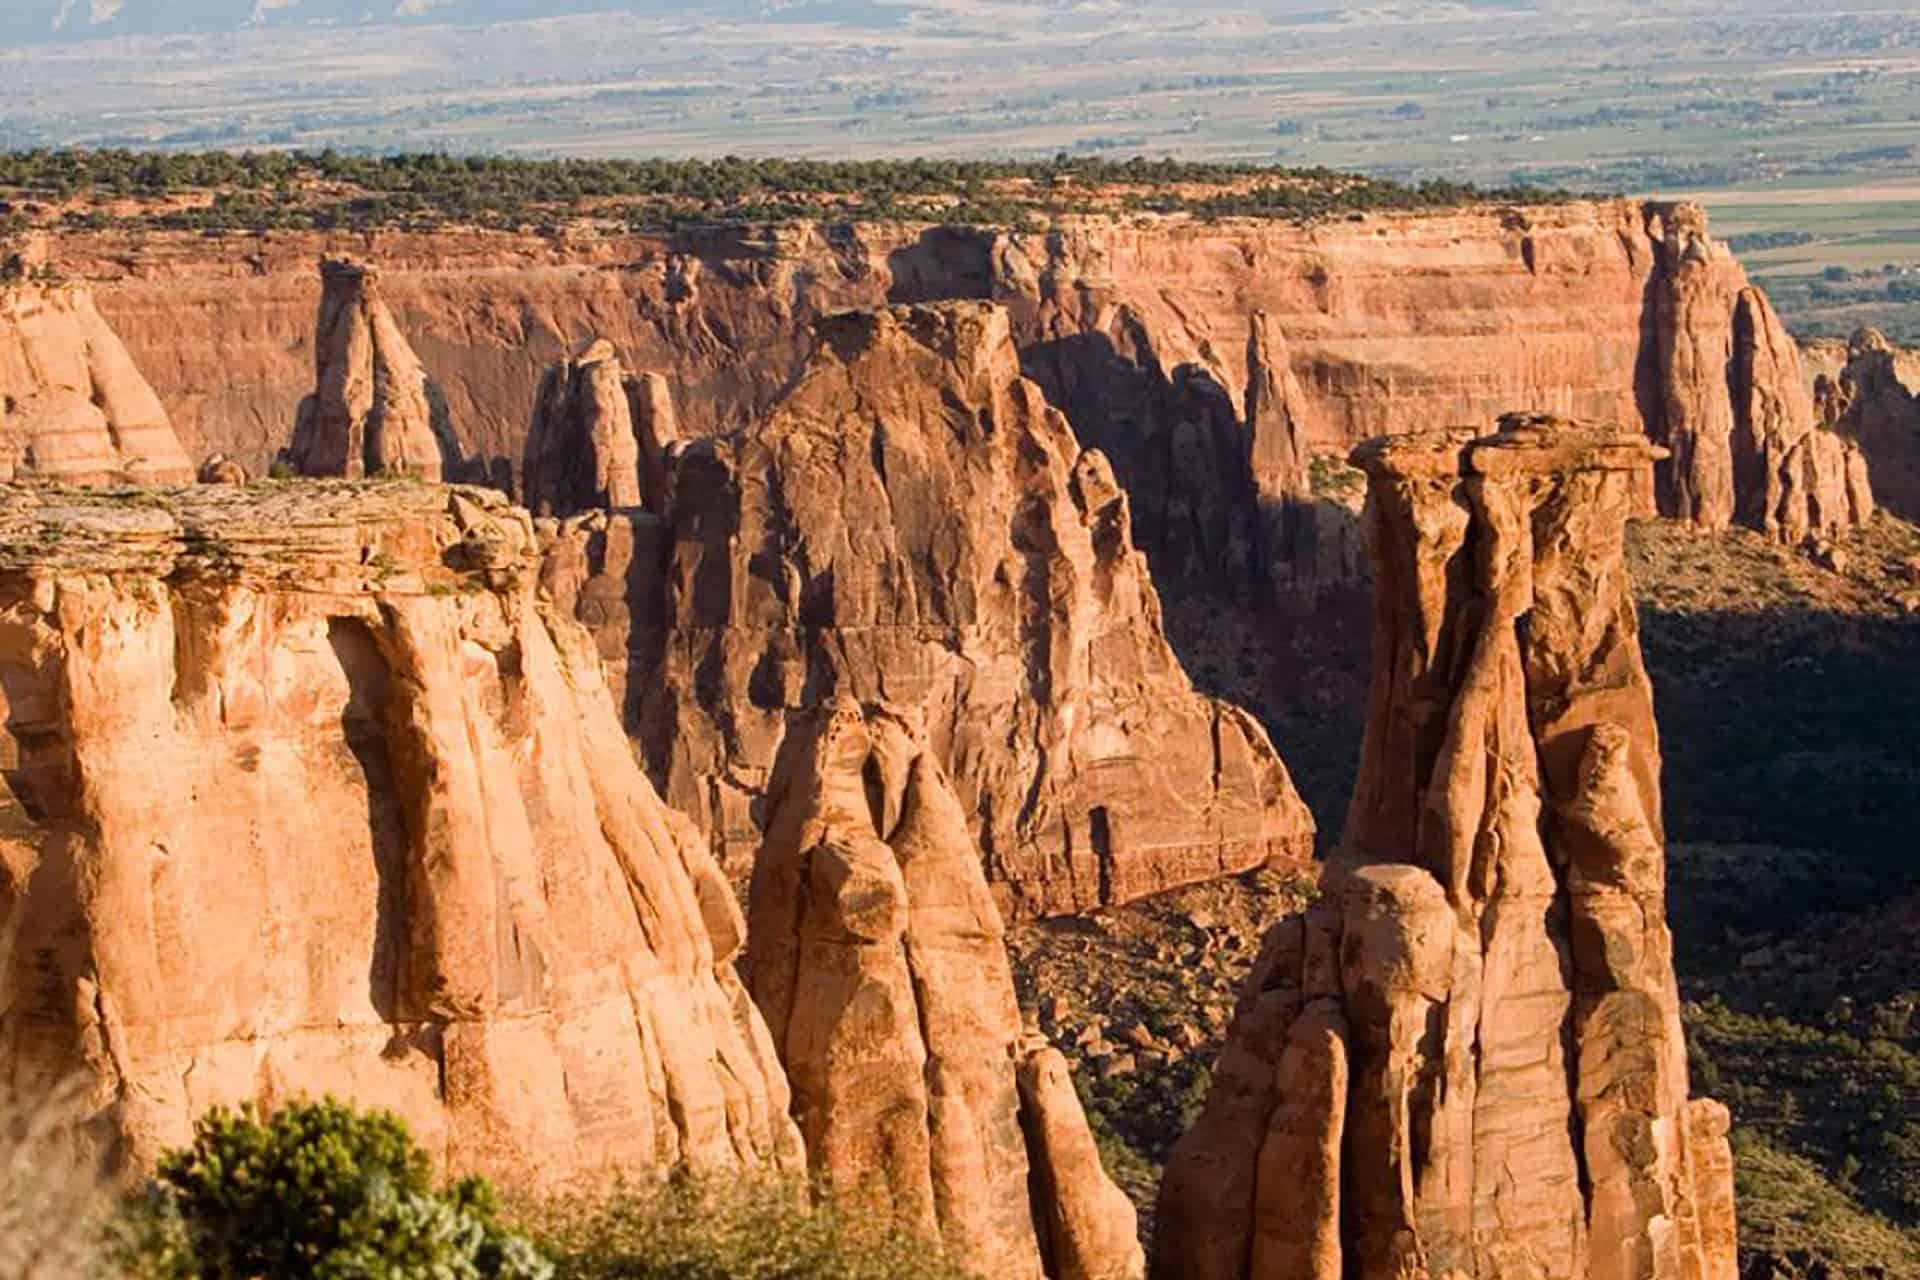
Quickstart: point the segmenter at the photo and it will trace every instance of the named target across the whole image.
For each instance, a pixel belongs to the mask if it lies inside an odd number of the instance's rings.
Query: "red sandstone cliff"
[[[115,483],[179,484],[193,481],[194,467],[181,447],[165,408],[97,309],[90,290],[77,284],[0,283],[0,480],[43,481],[88,485]]]
[[[1657,737],[1622,548],[1636,483],[1654,453],[1642,436],[1526,418],[1478,441],[1468,432],[1418,434],[1364,445],[1355,460],[1368,472],[1376,591],[1373,692],[1360,773],[1340,854],[1328,868],[1319,903],[1273,928],[1240,1003],[1205,1113],[1171,1156],[1157,1214],[1154,1275],[1175,1280],[1731,1280],[1737,1266],[1726,1110],[1688,1096],[1686,1057],[1667,925]]]
[[[1892,511],[1908,519],[1920,519],[1920,353],[1895,347],[1876,331],[1864,328],[1826,362],[1829,367],[1816,379],[1815,394],[1821,419],[1838,434],[1857,441],[1872,467],[1874,492]]]
[[[1310,449],[1343,451],[1360,439],[1440,421],[1480,420],[1517,405],[1625,425],[1674,447],[1662,498],[1669,510],[1714,526],[1766,504],[1735,464],[1739,405],[1756,395],[1799,411],[1790,395],[1732,385],[1737,304],[1748,282],[1694,207],[1621,202],[1419,215],[1372,215],[1318,225],[1081,222],[1033,235],[906,227],[797,227],[688,233],[680,237],[479,234],[147,238],[132,246],[108,236],[67,235],[58,250],[76,273],[100,277],[101,304],[152,378],[196,454],[222,451],[257,469],[278,446],[311,379],[312,256],[324,248],[378,258],[398,321],[441,386],[467,455],[518,466],[542,372],[591,337],[608,338],[631,366],[666,373],[690,435],[739,426],[766,410],[804,358],[812,319],[846,307],[959,298],[998,300],[1008,308],[1025,369],[1067,413],[1083,443],[1104,450],[1135,500],[1137,535],[1150,553],[1242,577],[1260,571],[1254,504],[1275,482],[1264,447],[1256,469],[1245,430],[1257,315],[1296,379],[1291,432]],[[1759,374],[1793,382],[1790,350]]]
[[[831,696],[898,704],[924,716],[938,760],[952,778],[1001,904],[1016,916],[1077,910],[1311,852],[1312,823],[1266,733],[1244,712],[1196,693],[1167,643],[1146,561],[1131,545],[1127,501],[1101,454],[1081,447],[1064,419],[1021,374],[1005,310],[973,303],[849,313],[820,321],[806,371],[761,423],[681,449],[672,465],[668,516],[597,514],[555,529],[545,573],[549,591],[593,626],[610,670],[624,673],[629,726],[670,800],[700,817],[739,876],[765,828],[767,787],[791,721]]]
[[[622,1169],[643,1174],[799,1167],[801,1151],[776,1050],[734,971],[744,921],[702,838],[662,804],[635,762],[584,631],[534,600],[536,549],[529,520],[490,492],[404,483],[201,488],[137,501],[15,489],[0,491],[0,778],[0,1077],[28,1091],[83,1070],[123,1158],[137,1164],[188,1138],[192,1121],[211,1105],[327,1093],[395,1109],[445,1161],[525,1184]]]
[[[755,858],[750,899],[748,965],[754,998],[765,1015],[794,1087],[795,1110],[816,1180],[840,1200],[941,1238],[972,1273],[997,1280],[1137,1280],[1145,1273],[1133,1206],[1101,1170],[1088,1125],[1059,1054],[1022,1030],[1004,933],[961,802],[912,716],[830,701],[789,734],[770,789],[768,837]]]

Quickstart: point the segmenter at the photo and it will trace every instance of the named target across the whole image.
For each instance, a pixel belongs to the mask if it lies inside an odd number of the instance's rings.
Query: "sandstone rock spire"
[[[768,836],[756,860],[750,896],[748,964],[754,997],[766,1017],[794,1088],[794,1106],[815,1177],[834,1196],[937,1234],[973,1273],[1002,1280],[1037,1280],[1041,1276],[1121,1280],[1143,1273],[1132,1207],[1102,1172],[1059,1055],[1023,1040],[1003,928],[959,799],[915,724],[885,710],[835,702],[788,737],[773,782]]]
[[[682,440],[671,387],[666,377],[656,372],[640,374],[632,386],[634,421],[639,446],[641,490],[649,509],[662,514],[668,513],[671,494],[669,467],[671,453]]]
[[[1842,531],[1870,519],[1874,506],[1865,457],[1857,442],[1825,428],[1808,393],[1797,346],[1760,290],[1748,284],[1726,247],[1708,236],[1705,210],[1691,203],[1649,203],[1645,213],[1656,260],[1649,286],[1651,333],[1647,432],[1672,455],[1657,465],[1660,512],[1713,531],[1739,522],[1789,544]]]
[[[442,480],[450,444],[442,404],[419,360],[380,294],[378,272],[371,266],[340,259],[326,259],[321,262],[322,294],[315,345],[316,382],[314,392],[302,403],[288,455],[294,467],[303,475],[356,478],[365,475],[402,474],[433,482]]]
[[[0,284],[0,480],[42,480],[79,485],[119,483],[184,484],[193,482],[194,469],[175,434],[169,416],[121,342],[97,312],[90,290],[82,285],[18,280]]]
[[[1443,432],[1373,441],[1354,456],[1368,474],[1376,588],[1373,690],[1360,774],[1344,839],[1318,905],[1274,927],[1243,995],[1205,1114],[1172,1155],[1157,1215],[1154,1274],[1164,1280],[1732,1280],[1735,1264],[1726,1112],[1713,1101],[1690,1101],[1664,900],[1658,745],[1622,548],[1634,484],[1655,453],[1642,436],[1535,418],[1505,420],[1496,436]]]
[[[1850,440],[1857,440],[1872,469],[1872,496],[1906,519],[1920,519],[1920,355],[1894,346],[1877,330],[1862,328],[1849,339],[1844,367],[1833,377],[1822,376],[1815,389],[1821,421]]]
[[[690,442],[676,453],[666,526],[627,521],[561,531],[549,583],[561,604],[597,621],[614,668],[629,670],[628,707],[637,742],[672,802],[700,815],[740,875],[761,838],[767,784],[791,719],[833,695],[916,709],[954,786],[1004,912],[1022,915],[1078,910],[1281,859],[1308,856],[1312,823],[1267,735],[1245,712],[1197,694],[1167,643],[1147,563],[1130,542],[1128,504],[1102,454],[1085,449],[1021,370],[1004,311],[978,303],[838,314],[818,322],[810,363],[769,417],[736,436]],[[652,556],[632,564],[615,554],[615,542]],[[631,602],[626,610],[606,609],[607,586]]]
[[[1733,443],[1738,522],[1789,544],[1844,531],[1870,520],[1875,504],[1860,442],[1822,426],[1802,370],[1798,346],[1760,290],[1749,287],[1739,293],[1734,310],[1733,359],[1729,377],[1733,400],[1735,428]]]
[[[799,1168],[802,1157],[774,1047],[734,971],[743,920],[702,839],[663,805],[635,763],[584,630],[536,604],[531,524],[491,490],[367,483],[188,490],[157,505],[0,493],[0,723],[0,1076],[29,1089],[81,1072],[95,1081],[102,1125],[134,1167],[183,1142],[208,1106],[327,1093],[397,1111],[438,1157],[525,1186],[625,1170],[637,1177]]]
[[[641,453],[635,430],[634,389],[611,342],[596,339],[577,356],[553,366],[543,378],[526,447],[520,486],[525,505],[536,514],[566,516],[593,508],[639,507],[643,500],[640,469]]]

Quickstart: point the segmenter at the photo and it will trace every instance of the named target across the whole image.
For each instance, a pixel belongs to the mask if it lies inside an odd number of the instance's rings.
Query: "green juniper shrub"
[[[362,1112],[330,1099],[292,1104],[264,1119],[250,1107],[237,1112],[218,1107],[198,1122],[192,1145],[167,1154],[144,1192],[129,1203],[118,1234],[118,1248],[128,1272],[152,1280],[252,1280],[256,1277],[311,1277],[315,1280],[548,1280],[553,1269],[526,1240],[502,1227],[489,1185],[477,1177],[437,1185],[429,1160],[397,1117],[381,1111]]]

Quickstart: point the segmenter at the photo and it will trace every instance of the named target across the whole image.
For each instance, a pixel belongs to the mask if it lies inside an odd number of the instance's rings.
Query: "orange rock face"
[[[1133,1208],[1102,1170],[1059,1055],[1024,1040],[1003,930],[959,799],[914,723],[880,709],[832,703],[787,737],[771,791],[769,833],[755,861],[750,902],[748,964],[754,998],[767,1018],[794,1087],[794,1107],[816,1180],[839,1200],[938,1235],[974,1274],[1011,1280],[1128,1280],[1144,1273]]]
[[[1804,378],[1797,346],[1760,290],[1749,288],[1739,294],[1734,315],[1734,362],[1731,373],[1735,409],[1734,460],[1739,522],[1792,543],[1845,531],[1870,519],[1875,505],[1864,448],[1856,433],[1831,430],[1817,413]]]
[[[177,484],[193,482],[194,468],[175,435],[169,415],[120,342],[96,310],[91,291],[75,284],[0,284],[0,481],[47,481],[83,485],[118,483]]]
[[[4,832],[0,841],[0,1075],[27,1088],[86,1071],[122,1158],[136,1166],[183,1140],[208,1106],[327,1093],[396,1110],[447,1163],[527,1184],[588,1176],[799,1168],[802,1154],[772,1042],[734,972],[743,920],[702,839],[662,804],[636,764],[583,629],[535,602],[536,550],[527,517],[490,492],[406,483],[193,489],[152,504],[13,490],[0,497],[0,686],[5,687]]]
[[[1082,444],[1103,450],[1134,500],[1135,538],[1165,573],[1177,566],[1239,591],[1257,570],[1259,502],[1275,483],[1276,436],[1251,418],[1279,402],[1248,386],[1284,387],[1285,378],[1254,374],[1258,350],[1283,351],[1297,391],[1286,415],[1296,447],[1343,453],[1365,437],[1418,430],[1435,421],[1484,421],[1515,406],[1622,424],[1673,448],[1661,495],[1669,511],[1715,527],[1768,502],[1736,469],[1735,308],[1748,280],[1695,207],[1620,201],[1368,217],[1318,225],[1075,222],[1036,234],[902,226],[812,227],[690,232],[680,237],[383,233],[371,249],[385,266],[385,294],[444,390],[466,456],[516,464],[524,457],[529,413],[545,369],[595,336],[611,340],[633,368],[659,370],[670,382],[687,436],[721,434],[764,415],[808,356],[813,320],[842,308],[963,299],[996,301],[1007,308],[1024,370],[1069,417]],[[312,324],[311,259],[319,251],[370,251],[361,239],[277,235],[271,242],[150,238],[135,248],[109,236],[67,235],[58,249],[77,273],[102,277],[102,304],[156,384],[197,455],[219,450],[261,470],[313,377],[301,354]],[[1785,369],[1756,392],[1798,412]],[[1784,439],[1812,424],[1798,419],[1761,428]]]
[[[1266,733],[1245,712],[1196,694],[1167,644],[1146,562],[1131,545],[1127,502],[1100,453],[1081,449],[1067,423],[1021,375],[1005,311],[981,303],[839,315],[821,322],[808,369],[767,419],[737,434],[683,446],[673,465],[669,521],[624,514],[572,522],[556,535],[547,577],[557,599],[594,623],[610,666],[629,673],[625,696],[638,743],[672,802],[698,814],[742,877],[765,824],[767,787],[791,720],[831,695],[916,709],[957,792],[1003,909],[1020,916],[1085,909],[1276,860],[1308,856],[1312,823]]]
[[[1495,437],[1443,432],[1378,441],[1355,455],[1368,474],[1376,585],[1374,685],[1360,776],[1340,856],[1329,866],[1320,903],[1273,928],[1243,997],[1205,1114],[1172,1155],[1157,1216],[1154,1274],[1169,1280],[1370,1280],[1416,1276],[1484,1280],[1732,1280],[1735,1251],[1725,1109],[1690,1100],[1666,916],[1657,739],[1623,556],[1624,527],[1652,449],[1642,437],[1541,419],[1511,419]]]

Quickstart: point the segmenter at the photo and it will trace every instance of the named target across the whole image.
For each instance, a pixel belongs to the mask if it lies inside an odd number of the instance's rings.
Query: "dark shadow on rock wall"
[[[888,254],[890,278],[887,301],[895,305],[961,300],[991,300],[993,296],[993,257],[994,233],[963,227],[934,227],[922,233],[916,242]]]

